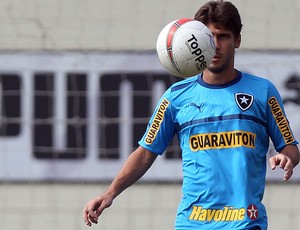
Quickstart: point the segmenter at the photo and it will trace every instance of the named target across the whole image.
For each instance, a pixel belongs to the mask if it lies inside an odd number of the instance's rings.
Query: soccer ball
[[[156,48],[158,58],[163,67],[170,73],[179,77],[183,77],[184,78],[194,76],[204,71],[211,62],[215,52],[215,45],[211,31],[201,22],[193,19],[184,18],[173,21],[165,26],[159,34],[157,39]]]

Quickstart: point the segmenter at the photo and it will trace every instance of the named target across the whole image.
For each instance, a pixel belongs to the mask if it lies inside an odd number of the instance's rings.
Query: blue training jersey
[[[267,230],[267,217],[265,208],[262,201],[265,186],[266,164],[266,157],[270,137],[276,150],[279,151],[288,144],[298,144],[294,137],[285,114],[281,98],[274,85],[269,80],[243,73],[238,71],[238,77],[231,82],[223,85],[211,85],[204,82],[201,75],[183,80],[172,85],[161,98],[150,120],[146,131],[143,137],[139,142],[141,146],[156,154],[162,155],[172,138],[177,134],[182,152],[183,183],[182,188],[183,196],[178,208],[175,226],[175,230],[206,229],[220,229],[224,230],[241,229],[249,229],[253,227],[260,227]]]

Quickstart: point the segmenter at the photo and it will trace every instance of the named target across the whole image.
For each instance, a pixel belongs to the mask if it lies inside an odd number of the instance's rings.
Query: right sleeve
[[[174,136],[175,132],[175,128],[173,119],[172,114],[171,106],[170,89],[164,93],[164,94],[159,101],[156,107],[152,116],[149,121],[146,131],[142,138],[139,142],[139,145],[152,152],[161,156],[165,150]]]

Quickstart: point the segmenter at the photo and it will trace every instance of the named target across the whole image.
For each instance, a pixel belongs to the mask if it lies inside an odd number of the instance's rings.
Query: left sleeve
[[[284,146],[291,144],[298,144],[298,142],[296,141],[286,115],[284,109],[283,103],[278,91],[274,85],[270,82],[268,87],[267,108],[268,130],[268,132],[272,141],[277,152],[280,152]]]

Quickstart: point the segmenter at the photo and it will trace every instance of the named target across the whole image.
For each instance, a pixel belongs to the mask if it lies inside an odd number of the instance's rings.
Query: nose
[[[217,37],[218,36],[213,35],[213,38],[215,45],[216,50],[218,47],[219,49],[219,43]]]

